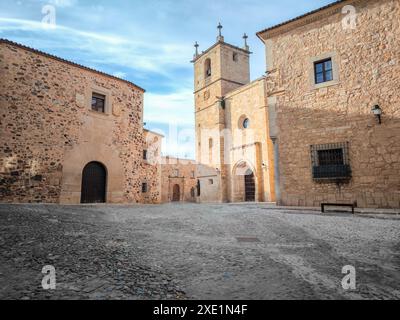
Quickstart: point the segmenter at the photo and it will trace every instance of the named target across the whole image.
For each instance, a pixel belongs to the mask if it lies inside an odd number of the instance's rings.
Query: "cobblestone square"
[[[213,299],[400,299],[400,218],[395,215],[352,215],[345,213],[328,213],[324,215],[317,212],[280,209],[263,204],[219,204],[215,205],[172,204],[153,206],[67,206],[45,205],[0,205],[0,299]],[[42,268],[48,264],[56,268],[57,290],[44,291],[42,287]],[[345,291],[342,287],[342,268],[348,265],[356,267],[357,290]]]

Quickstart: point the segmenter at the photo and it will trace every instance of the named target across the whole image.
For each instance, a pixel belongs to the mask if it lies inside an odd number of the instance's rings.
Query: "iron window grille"
[[[332,59],[330,58],[325,60],[319,61],[314,63],[315,77],[315,83],[318,84],[330,81],[334,80],[333,79],[333,74]]]
[[[312,174],[314,180],[347,180],[351,179],[352,175],[350,163],[349,158],[349,142],[344,143],[324,144],[311,146]]]
[[[93,93],[92,98],[92,110],[98,112],[105,113],[105,101],[106,97],[103,95],[95,93]]]

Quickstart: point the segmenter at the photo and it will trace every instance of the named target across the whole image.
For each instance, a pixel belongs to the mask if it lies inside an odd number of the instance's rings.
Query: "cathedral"
[[[250,82],[250,52],[247,43],[247,36],[244,35],[244,47],[238,47],[225,42],[219,25],[219,34],[214,45],[199,55],[197,42],[193,62],[194,66],[196,147],[199,187],[198,202],[275,202],[274,181],[273,145],[269,136],[268,125],[269,120],[266,91],[266,78],[262,77]]]

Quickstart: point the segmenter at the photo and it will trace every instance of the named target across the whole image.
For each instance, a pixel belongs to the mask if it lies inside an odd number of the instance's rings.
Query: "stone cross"
[[[198,52],[199,45],[197,41],[196,41],[194,46],[195,48],[195,57],[198,57],[199,53]]]
[[[220,22],[217,27],[218,31],[219,29],[219,34],[217,38],[217,41],[224,41],[224,37],[222,35],[222,31],[223,27]]]
[[[248,37],[246,33],[245,32],[243,36],[244,42],[244,49],[248,51],[249,49],[249,45],[248,47],[247,41]]]

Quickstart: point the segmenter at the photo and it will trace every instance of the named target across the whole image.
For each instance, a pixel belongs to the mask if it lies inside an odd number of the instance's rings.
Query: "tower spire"
[[[197,41],[196,41],[194,45],[195,49],[194,59],[195,57],[196,59],[199,55],[199,52],[198,51],[199,45]]]
[[[247,41],[248,37],[246,33],[245,32],[243,36],[244,42],[244,49],[248,51],[249,51],[250,48],[249,47]]]
[[[223,27],[220,22],[217,27],[218,31],[217,43],[218,42],[224,42],[224,37],[222,35],[222,31]]]

